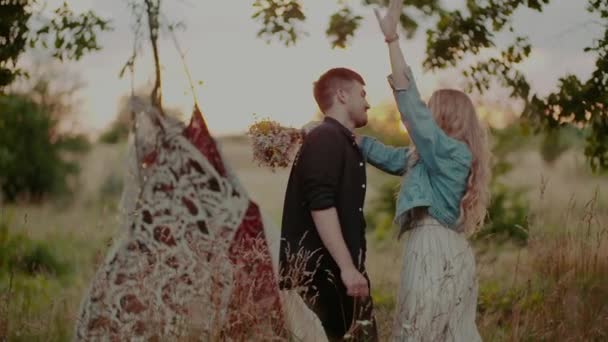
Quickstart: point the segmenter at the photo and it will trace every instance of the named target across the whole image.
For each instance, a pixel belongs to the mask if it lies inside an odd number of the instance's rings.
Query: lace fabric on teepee
[[[193,338],[201,340],[280,340],[288,337],[270,249],[265,237],[263,220],[258,206],[250,200],[237,178],[229,170],[198,109],[194,111],[190,123],[186,126],[177,120],[160,115],[155,109],[135,103],[136,132],[130,139],[129,156],[125,186],[121,200],[121,216],[124,228],[123,235],[115,244],[98,270],[83,301],[75,332],[76,340],[107,340],[118,341],[157,338]]]

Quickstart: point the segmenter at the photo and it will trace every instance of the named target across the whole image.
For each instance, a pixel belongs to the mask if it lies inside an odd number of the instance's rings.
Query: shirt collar
[[[325,115],[324,122],[332,125],[340,129],[340,131],[344,133],[351,141],[355,142],[355,134],[352,132],[337,120],[331,117]]]

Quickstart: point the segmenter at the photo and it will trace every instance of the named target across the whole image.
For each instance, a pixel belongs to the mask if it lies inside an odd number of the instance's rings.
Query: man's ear
[[[344,89],[340,88],[338,88],[336,92],[336,97],[339,102],[344,104],[345,103],[347,102],[347,93]]]

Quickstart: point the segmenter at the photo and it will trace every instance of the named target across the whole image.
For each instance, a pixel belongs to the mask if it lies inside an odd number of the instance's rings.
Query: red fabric
[[[275,316],[276,320],[272,328],[275,336],[287,336],[286,326],[283,318],[277,281],[274,274],[271,255],[266,240],[261,213],[257,204],[250,200],[246,215],[236,231],[229,251],[231,260],[236,269],[234,288],[231,296],[228,315],[232,330],[250,329],[256,326],[256,321],[267,318],[271,315]],[[183,133],[191,142],[210,162],[222,177],[227,177],[225,165],[221,157],[217,146],[209,131],[199,108],[195,106],[190,123]],[[246,311],[249,315],[238,314]]]
[[[195,106],[190,123],[184,133],[185,135],[209,161],[213,165],[220,175],[226,178],[226,170],[218,150],[215,142],[211,136],[201,112],[197,106]]]

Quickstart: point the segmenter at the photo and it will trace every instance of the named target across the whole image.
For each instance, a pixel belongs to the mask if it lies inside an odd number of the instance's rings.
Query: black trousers
[[[322,279],[315,279],[314,286],[310,287],[305,296],[303,296],[306,303],[312,311],[316,313],[322,324],[329,341],[340,341],[344,340],[344,335],[348,333],[351,337],[350,341],[372,341],[374,342],[378,340],[376,323],[373,313],[373,302],[371,296],[366,298],[355,298],[348,295],[346,289],[338,275],[337,279],[331,275]],[[360,322],[365,320],[365,324]],[[364,274],[367,279],[367,274]]]

